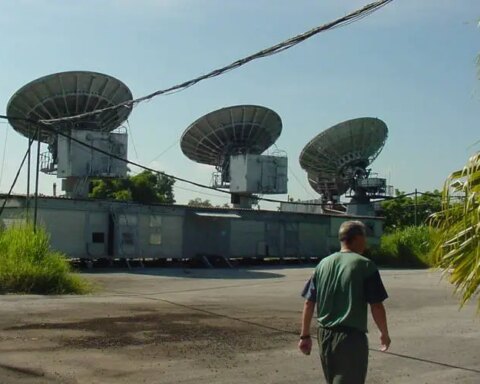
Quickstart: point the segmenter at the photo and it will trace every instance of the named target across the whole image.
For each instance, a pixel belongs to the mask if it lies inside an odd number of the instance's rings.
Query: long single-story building
[[[227,258],[299,258],[322,257],[339,248],[337,233],[342,222],[353,219],[361,220],[367,225],[371,244],[378,244],[383,228],[383,219],[376,217],[363,217],[342,215],[241,209],[201,208],[179,205],[144,205],[135,203],[87,199],[73,199],[43,196],[38,198],[38,223],[44,226],[50,234],[52,248],[76,259],[188,259],[200,256],[219,256]],[[33,197],[27,200],[26,196],[14,195],[9,198],[1,218],[2,224],[6,226],[25,221],[29,207],[29,217],[33,216]]]

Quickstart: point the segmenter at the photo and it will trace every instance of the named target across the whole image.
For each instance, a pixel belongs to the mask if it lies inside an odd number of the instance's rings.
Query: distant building
[[[382,219],[374,217],[353,217],[345,215],[319,214],[241,209],[203,208],[178,205],[144,205],[127,202],[73,199],[50,197],[40,197],[38,201],[38,219],[50,234],[53,248],[66,254],[71,258],[88,259],[134,259],[138,258],[153,259],[188,259],[200,256],[221,256],[227,258],[297,258],[324,257],[339,247],[337,233],[341,222],[351,219],[359,219],[368,224],[370,243],[377,244],[382,233]],[[2,224],[6,226],[25,221],[26,197],[16,195],[9,199],[1,219]]]

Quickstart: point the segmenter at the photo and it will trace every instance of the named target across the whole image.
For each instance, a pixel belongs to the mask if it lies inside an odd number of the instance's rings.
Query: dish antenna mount
[[[280,156],[261,156],[269,147],[273,145],[280,135],[282,130],[282,122],[280,116],[269,108],[253,105],[238,105],[224,108],[208,113],[191,124],[184,133],[181,140],[181,150],[190,159],[198,163],[211,165],[217,168],[213,178],[215,187],[230,189],[234,206],[243,207],[251,207],[254,200],[253,193],[286,193],[287,173],[287,158]]]
[[[364,117],[342,122],[320,133],[307,144],[300,155],[300,165],[307,172],[309,182],[313,189],[322,195],[323,200],[327,202],[338,202],[339,196],[349,192],[353,204],[349,205],[349,213],[372,215],[371,199],[385,197],[387,188],[386,180],[373,176],[369,167],[384,147],[388,134],[388,128],[381,119],[369,117]]]
[[[125,177],[127,169],[125,162],[113,159],[96,151],[90,150],[67,137],[45,129],[36,134],[38,126],[25,120],[12,119],[16,117],[36,121],[69,117],[116,105],[132,100],[132,94],[124,83],[110,76],[100,73],[84,71],[71,71],[49,75],[30,82],[18,90],[10,99],[7,108],[7,115],[13,118],[8,121],[16,131],[28,138],[38,139],[48,145],[48,152],[41,155],[41,171],[48,174],[55,174],[62,179],[62,186],[68,197],[87,197],[89,188],[89,179],[103,177]],[[131,111],[131,106],[127,106],[71,120],[52,122],[52,128],[76,139],[124,158],[127,156],[127,134],[122,132],[113,133],[128,117]]]

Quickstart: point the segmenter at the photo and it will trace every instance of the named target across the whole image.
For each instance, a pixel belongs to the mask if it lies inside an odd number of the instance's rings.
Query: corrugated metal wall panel
[[[136,204],[104,201],[91,201],[45,198],[39,198],[39,218],[51,235],[53,248],[61,251],[73,258],[91,257],[168,258],[189,258],[204,254],[231,257],[292,257],[325,256],[339,248],[337,236],[339,226],[343,221],[357,218],[267,211],[202,209],[179,206],[148,206]],[[24,215],[24,200],[17,197],[7,207],[2,218],[4,224]],[[375,244],[381,236],[383,220],[375,218],[359,218],[371,228],[370,244]],[[127,237],[123,240],[134,240],[129,253],[119,254],[119,243],[123,229],[135,234]],[[114,237],[116,244],[115,250],[104,252],[105,248],[101,241],[102,237],[108,241],[109,225],[114,226],[117,232]],[[133,222],[120,224],[122,214],[131,217],[138,217]],[[108,221],[110,217],[117,216],[116,220]]]
[[[50,235],[52,248],[64,253],[73,258],[82,258],[87,257],[86,241],[85,237],[86,219],[86,211],[46,209],[43,208],[38,211],[39,223],[43,224]]]
[[[182,258],[183,233],[183,217],[179,216],[170,216],[157,212],[152,212],[148,214],[140,214],[138,224],[139,250],[139,257],[144,258]]]
[[[328,223],[300,223],[299,228],[300,254],[306,257],[317,257],[326,255],[329,252],[328,247],[329,227]]]
[[[184,218],[177,216],[164,216],[162,219],[162,226],[161,235],[162,239],[161,250],[161,257],[168,258],[179,258],[183,257],[183,226]]]
[[[230,243],[231,257],[249,257],[264,256],[264,250],[261,244],[265,244],[265,221],[241,220],[231,220],[231,226]]]

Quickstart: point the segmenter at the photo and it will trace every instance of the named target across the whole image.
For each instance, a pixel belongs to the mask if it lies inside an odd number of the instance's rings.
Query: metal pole
[[[415,193],[414,208],[414,223],[416,227],[417,225],[417,201],[418,201],[417,197],[418,193],[417,189],[415,189]]]
[[[36,230],[37,225],[38,205],[38,196],[39,182],[40,160],[40,146],[41,130],[39,127],[37,130],[37,143],[36,174],[35,190],[34,201],[34,211],[33,228],[35,232]]]
[[[31,169],[31,146],[33,138],[28,137],[28,141],[27,170],[27,182],[26,203],[26,219],[28,223],[30,220],[29,214],[30,202],[30,189]]]

